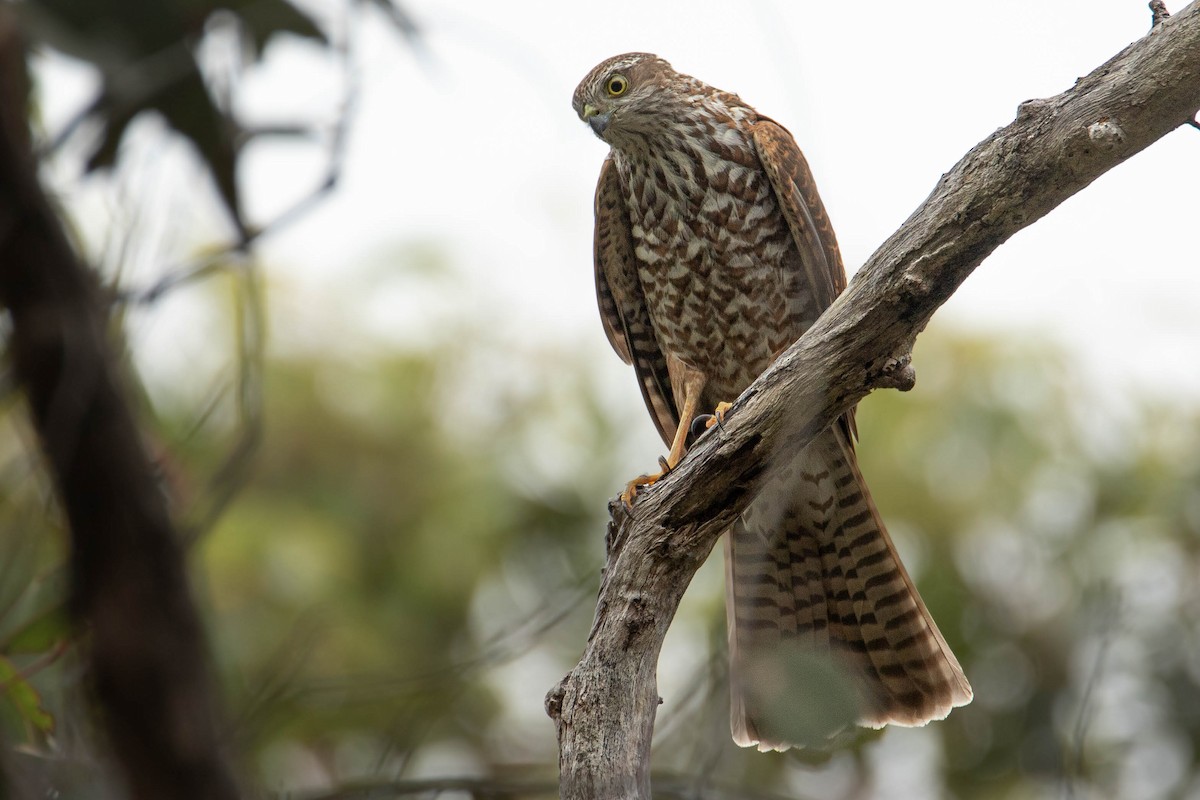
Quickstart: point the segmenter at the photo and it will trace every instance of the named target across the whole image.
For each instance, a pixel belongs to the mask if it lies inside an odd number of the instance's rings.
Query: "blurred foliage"
[[[75,126],[89,124],[97,128],[87,156],[88,169],[107,168],[115,164],[119,146],[130,123],[141,113],[157,112],[172,130],[190,140],[212,177],[220,195],[239,230],[245,227],[236,179],[237,155],[244,141],[225,94],[201,55],[206,39],[231,35],[245,56],[256,60],[271,37],[285,32],[325,43],[327,39],[311,18],[286,0],[100,0],[81,4],[72,0],[31,0],[19,5],[27,29],[35,41],[92,64],[99,71],[103,85],[97,97],[66,133],[71,134]]]
[[[208,589],[217,618],[213,631],[228,672],[241,752],[269,752],[268,784],[291,778],[295,753],[317,758],[331,774],[346,777],[369,765],[397,772],[428,741],[473,741],[496,726],[505,701],[480,679],[482,672],[524,654],[540,634],[576,608],[599,565],[599,538],[589,548],[583,530],[599,531],[599,505],[561,487],[541,486],[536,493],[521,490],[506,474],[540,410],[511,407],[490,427],[464,438],[439,399],[439,354],[388,355],[359,365],[307,357],[270,365],[266,374],[265,443],[251,484],[203,545]],[[481,766],[494,763],[487,748],[478,749]],[[281,740],[294,743],[291,750],[279,751]],[[577,376],[581,396],[587,376]]]
[[[264,432],[253,476],[197,550],[196,571],[232,718],[231,740],[249,784],[278,797],[386,797],[497,784],[552,796],[556,751],[542,696],[574,663],[586,637],[601,564],[605,501],[626,479],[612,453],[628,443],[627,418],[642,414],[630,377],[629,405],[606,407],[605,371],[563,345],[522,348],[462,319],[431,347],[314,347],[268,358],[262,375]],[[976,688],[976,701],[927,729],[863,732],[829,750],[763,755],[733,747],[727,732],[719,553],[700,575],[679,614],[660,669],[663,700],[654,755],[662,796],[935,797],[986,798],[1187,796],[1200,788],[1200,621],[1194,581],[1200,554],[1200,414],[1102,394],[1059,353],[1034,343],[996,343],[934,331],[922,338],[916,354],[919,388],[908,394],[882,393],[864,402],[859,419],[863,468],[921,591]],[[92,748],[71,657],[44,664],[62,635],[54,623],[57,561],[45,488],[27,461],[18,413],[11,408],[0,444],[6,454],[2,564],[22,565],[1,574],[0,669],[13,664],[29,680],[3,683],[9,708],[5,730],[50,776],[84,774]],[[158,409],[157,435],[181,515],[206,492],[205,474],[221,466],[233,424],[218,412],[201,424],[182,406]],[[104,797],[93,783],[63,777],[60,797]],[[473,378],[472,363],[503,358],[506,378]],[[657,450],[648,426],[637,425],[648,464]],[[61,723],[47,734],[46,711]]]
[[[94,67],[101,85],[95,99],[59,132],[48,148],[51,152],[69,138],[83,138],[87,171],[113,168],[130,124],[143,115],[157,114],[170,130],[188,141],[208,173],[243,244],[261,233],[246,220],[239,182],[240,157],[249,140],[261,135],[320,138],[313,123],[291,123],[256,129],[244,126],[234,112],[234,95],[243,70],[260,60],[268,44],[279,35],[296,36],[345,55],[345,43],[332,41],[309,10],[288,0],[28,0],[15,4],[30,42],[37,48],[50,48]],[[363,0],[358,4],[378,7],[412,46],[418,40],[419,28],[397,0]],[[333,134],[329,184],[337,180],[344,120]]]

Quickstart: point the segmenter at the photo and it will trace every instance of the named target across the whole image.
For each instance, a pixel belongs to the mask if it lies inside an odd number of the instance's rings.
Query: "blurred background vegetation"
[[[192,561],[229,719],[228,742],[250,796],[281,799],[554,796],[557,751],[542,697],[574,664],[586,639],[603,559],[605,503],[630,476],[629,463],[652,464],[658,446],[630,375],[619,367],[600,334],[530,341],[506,334],[506,309],[470,298],[475,265],[457,263],[440,240],[405,241],[357,266],[336,298],[317,294],[256,262],[248,242],[258,234],[240,216],[231,150],[178,129],[196,119],[172,107],[158,141],[180,132],[197,143],[198,162],[216,173],[214,204],[237,218],[238,242],[188,253],[187,283],[148,285],[132,262],[164,263],[146,212],[157,196],[133,197],[145,170],[106,177],[127,223],[80,245],[113,293],[113,335],[126,342],[137,403]],[[1200,798],[1200,411],[1188,405],[1110,391],[1074,364],[1072,355],[1032,336],[983,337],[936,324],[917,344],[917,390],[871,396],[859,410],[861,463],[912,575],[976,689],[975,702],[928,728],[865,732],[831,752],[764,754],[737,749],[728,738],[722,572],[716,555],[691,588],[664,647],[654,759],[657,792],[666,797]],[[0,431],[0,725],[14,784],[31,797],[110,798],[122,793],[96,729],[76,646],[63,614],[65,538],[16,390],[6,381]],[[435,299],[415,336],[402,341],[343,321],[392,295]],[[163,359],[162,319],[182,317],[203,328],[204,348]],[[300,17],[285,15],[260,23],[323,39]],[[227,112],[202,91],[209,115]],[[271,31],[246,27],[258,47]]]

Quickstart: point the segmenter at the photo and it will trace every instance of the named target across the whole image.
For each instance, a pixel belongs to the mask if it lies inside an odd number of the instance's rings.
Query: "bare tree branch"
[[[1150,0],[1149,6],[1152,16],[1152,27],[1157,25],[1169,18],[1170,14],[1163,0]]]
[[[30,414],[69,525],[71,539],[72,611],[77,626],[90,632],[87,643],[89,673],[111,741],[136,799],[232,800],[238,793],[221,749],[201,625],[190,594],[183,556],[122,386],[120,372],[106,337],[107,320],[93,276],[78,262],[40,186],[27,126],[28,86],[24,51],[12,9],[0,9],[0,299],[12,317],[10,348],[14,374],[26,393]]]
[[[935,312],[990,252],[1110,169],[1188,121],[1200,107],[1200,3],[1193,3],[1056,97],[1022,103],[1015,121],[977,145],[939,181],[930,197],[872,257],[818,322],[743,394],[722,424],[703,436],[675,471],[641,495],[632,513],[617,519],[593,627],[581,661],[546,698],[547,711],[556,723],[559,738],[561,794],[564,798],[649,798],[649,752],[658,699],[655,671],[661,644],[684,590],[721,533],[754,496],[756,482],[775,452],[799,449],[871,390],[882,387],[910,389],[916,379],[909,362],[913,341]]]

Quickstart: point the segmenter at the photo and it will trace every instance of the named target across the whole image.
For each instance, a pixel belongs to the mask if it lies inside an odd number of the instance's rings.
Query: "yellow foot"
[[[710,428],[714,425],[724,423],[726,413],[733,407],[732,403],[722,401],[717,404],[713,414],[706,422],[706,428]]]
[[[733,404],[726,402],[719,402],[716,407],[713,414],[699,414],[692,420],[689,430],[689,441],[693,441],[698,438],[714,425],[720,425],[724,423],[726,414]]]
[[[636,496],[639,490],[644,487],[648,487],[662,478],[669,472],[670,468],[665,458],[659,457],[660,472],[652,474],[643,474],[629,482],[619,497],[627,508],[632,508]]]

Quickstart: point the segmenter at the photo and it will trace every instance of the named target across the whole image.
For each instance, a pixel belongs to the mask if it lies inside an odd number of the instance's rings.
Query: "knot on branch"
[[[632,518],[631,509],[619,495],[609,500],[608,509],[610,518],[606,528],[605,541],[605,551],[606,559],[611,560],[623,545],[626,537],[625,530],[627,524]]]
[[[887,359],[884,363],[879,376],[874,383],[877,388],[893,388],[903,392],[911,390],[915,386],[916,378],[915,370],[911,363],[911,353],[906,352],[901,355]]]
[[[1087,130],[1089,138],[1102,149],[1111,151],[1123,144],[1126,138],[1125,132],[1116,120],[1106,118],[1090,125]]]
[[[1049,107],[1053,105],[1053,101],[1049,99],[1036,98],[1025,101],[1018,106],[1017,117],[1017,121],[1024,122],[1032,119],[1039,115]]]
[[[1150,0],[1149,5],[1152,15],[1152,28],[1156,27],[1170,17],[1170,13],[1167,9],[1164,0]]]
[[[572,675],[569,672],[560,682],[547,693],[544,704],[547,715],[553,720],[560,721],[566,684]]]

